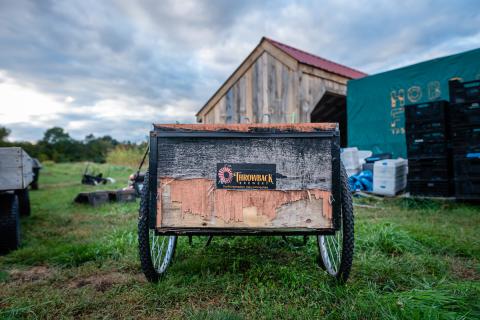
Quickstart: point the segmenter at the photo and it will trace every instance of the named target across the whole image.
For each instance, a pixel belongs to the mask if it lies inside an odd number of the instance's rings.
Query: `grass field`
[[[350,281],[344,286],[336,286],[316,265],[317,249],[312,237],[306,247],[297,248],[284,243],[280,237],[255,237],[215,238],[209,247],[205,247],[206,238],[194,238],[193,246],[189,246],[187,239],[180,238],[174,262],[167,277],[158,284],[147,284],[140,270],[137,250],[136,227],[138,203],[106,205],[97,209],[71,203],[78,191],[93,189],[79,184],[84,164],[47,164],[41,173],[40,190],[31,192],[32,217],[21,219],[24,239],[21,249],[0,258],[0,318],[75,318],[240,319],[469,319],[480,318],[480,208],[461,204],[426,201],[396,200],[356,201],[376,208],[356,208],[356,252]],[[125,186],[131,168],[103,165],[98,167],[102,172],[117,179],[117,187]]]

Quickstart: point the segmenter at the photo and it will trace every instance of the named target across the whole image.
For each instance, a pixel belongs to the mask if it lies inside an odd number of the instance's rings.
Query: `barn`
[[[312,122],[338,122],[340,126],[342,147],[347,145],[347,124],[346,99],[347,81],[364,77],[365,73],[306,52],[268,38],[263,37],[260,42],[241,64],[196,114],[197,122],[208,124],[218,123],[222,124],[237,123],[289,123]]]

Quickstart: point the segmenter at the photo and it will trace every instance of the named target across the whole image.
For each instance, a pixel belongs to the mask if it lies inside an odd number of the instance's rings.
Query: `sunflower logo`
[[[224,166],[218,171],[218,175],[221,184],[228,184],[232,182],[233,178],[233,172],[231,168],[226,166]]]

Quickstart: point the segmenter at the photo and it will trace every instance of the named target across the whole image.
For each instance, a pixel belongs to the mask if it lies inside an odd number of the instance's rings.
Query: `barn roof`
[[[305,64],[350,78],[352,79],[356,79],[367,76],[367,74],[349,67],[342,65],[326,59],[301,50],[294,48],[290,46],[268,38],[264,37],[264,39],[290,56],[299,62]]]

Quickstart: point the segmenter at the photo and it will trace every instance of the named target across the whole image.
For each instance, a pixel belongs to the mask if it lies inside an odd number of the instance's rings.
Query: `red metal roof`
[[[296,60],[301,63],[305,64],[337,74],[349,78],[354,79],[361,78],[367,76],[367,74],[362,72],[326,59],[317,56],[295,48],[268,38],[264,37],[265,40],[269,42],[273,45],[289,55]]]

